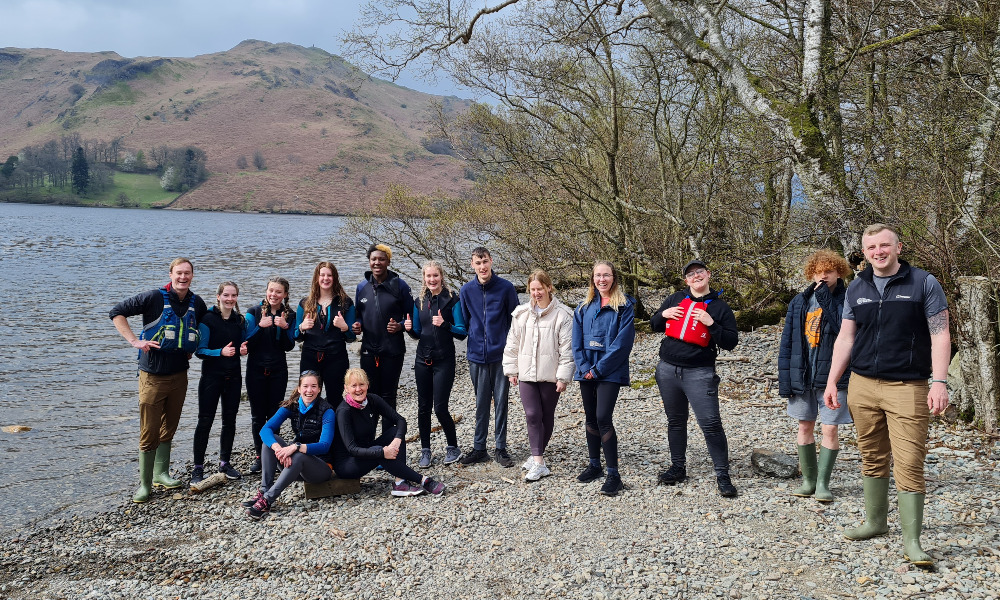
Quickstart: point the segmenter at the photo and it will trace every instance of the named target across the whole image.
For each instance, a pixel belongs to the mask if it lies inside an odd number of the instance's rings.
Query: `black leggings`
[[[222,410],[222,425],[220,435],[220,462],[228,462],[231,456],[235,436],[236,422],[242,387],[240,372],[224,373],[207,373],[203,371],[198,388],[199,411],[194,437],[193,452],[195,465],[203,465],[210,433],[221,398]]]
[[[618,396],[621,385],[614,382],[582,380],[580,384],[582,400],[585,412],[585,424],[589,458],[599,460],[602,448],[608,468],[618,469],[618,452],[617,435],[612,420],[612,415]]]
[[[251,412],[251,427],[255,453],[257,457],[261,456],[262,441],[260,437],[260,431],[263,426],[275,413],[286,396],[288,377],[287,365],[270,368],[258,367],[251,367],[248,363],[245,379],[247,394]]]
[[[423,477],[405,464],[406,456],[405,440],[402,439],[396,459],[378,458],[361,458],[352,456],[335,458],[333,465],[335,472],[340,479],[357,479],[367,474],[380,465],[388,472],[397,478],[406,480],[416,483],[421,483]],[[374,441],[373,446],[387,446],[393,441],[395,432],[386,432]]]
[[[449,400],[455,379],[456,363],[454,357],[443,360],[436,360],[430,365],[418,357],[415,362],[414,373],[418,397],[418,424],[422,448],[430,448],[431,420],[432,407],[446,437],[448,446],[457,446],[457,439],[454,421],[449,411]]]
[[[345,374],[350,365],[346,350],[335,354],[318,352],[313,350],[303,349],[300,360],[300,371],[311,370],[318,372],[322,379],[326,398],[331,407],[335,409],[342,402],[344,394],[344,382]]]
[[[360,366],[366,373],[369,379],[369,392],[379,396],[390,406],[395,410],[397,406],[397,391],[405,356],[377,356],[369,351],[363,350],[360,357]],[[382,418],[382,434],[387,433],[392,427]],[[331,401],[331,405],[335,404]]]

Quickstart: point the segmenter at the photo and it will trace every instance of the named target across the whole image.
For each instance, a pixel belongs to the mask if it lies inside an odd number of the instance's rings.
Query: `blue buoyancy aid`
[[[197,349],[200,338],[195,308],[195,294],[189,292],[188,307],[183,316],[178,316],[171,306],[167,289],[159,288],[163,301],[163,310],[158,320],[150,323],[143,328],[141,339],[159,342],[159,351],[174,352],[180,351],[192,354]]]

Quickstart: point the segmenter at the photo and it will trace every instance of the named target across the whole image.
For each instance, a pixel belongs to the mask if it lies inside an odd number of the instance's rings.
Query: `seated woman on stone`
[[[262,465],[260,489],[255,497],[242,503],[249,517],[256,520],[262,518],[269,510],[283,490],[295,481],[301,480],[310,483],[319,483],[327,481],[335,475],[326,459],[335,433],[335,412],[326,400],[320,396],[322,381],[317,371],[307,370],[300,373],[298,385],[291,395],[261,429],[262,449],[261,459]],[[290,422],[294,435],[293,442],[287,443],[278,435],[281,425],[287,418]],[[274,475],[278,462],[283,468],[276,481]]]
[[[360,478],[380,465],[396,479],[391,492],[392,496],[411,496],[429,492],[434,495],[442,495],[446,486],[426,476],[422,476],[406,465],[405,441],[406,421],[378,395],[368,393],[369,381],[364,369],[352,368],[345,373],[344,401],[336,409],[337,434],[333,444],[333,467],[340,478]],[[376,427],[380,418],[384,421],[385,432],[378,436]]]

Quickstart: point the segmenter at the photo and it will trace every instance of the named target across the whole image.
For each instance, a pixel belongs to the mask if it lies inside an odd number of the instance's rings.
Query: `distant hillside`
[[[229,51],[188,58],[123,58],[115,53],[69,53],[56,50],[3,48],[0,52],[0,161],[24,147],[75,132],[83,138],[111,140],[121,135],[123,147],[148,153],[152,147],[195,145],[206,151],[210,179],[178,200],[177,207],[212,209],[285,210],[344,213],[369,204],[383,193],[388,183],[402,182],[418,192],[459,194],[470,187],[462,161],[425,150],[422,145],[432,102],[441,101],[447,110],[464,111],[469,101],[430,95],[364,76],[343,59],[317,48],[246,40]],[[258,148],[266,161],[266,171],[255,170],[252,157]],[[244,155],[250,166],[241,170],[236,163]]]

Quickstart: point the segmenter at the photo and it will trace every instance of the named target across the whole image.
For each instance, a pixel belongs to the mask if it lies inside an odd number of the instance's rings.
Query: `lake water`
[[[232,280],[240,284],[240,306],[243,311],[261,300],[267,279],[276,273],[290,279],[293,304],[307,292],[313,267],[322,259],[337,264],[343,284],[351,295],[368,264],[358,243],[336,238],[344,220],[337,217],[186,212],[163,210],[129,210],[7,204],[0,203],[0,350],[0,426],[25,425],[33,428],[28,433],[0,433],[0,499],[4,503],[0,535],[8,536],[22,527],[76,514],[87,515],[113,506],[130,496],[137,482],[138,409],[135,352],[117,333],[107,314],[120,299],[166,284],[169,261],[180,255],[192,259],[196,271],[191,288],[212,306],[219,281]],[[174,466],[190,460],[197,413],[197,386],[201,361],[192,359],[186,403],[174,445]],[[242,404],[237,425],[236,448],[249,446],[249,406]],[[219,418],[212,431],[206,465],[217,461]],[[298,350],[289,357],[290,372],[296,373]],[[141,318],[130,319],[134,331],[139,331]]]

